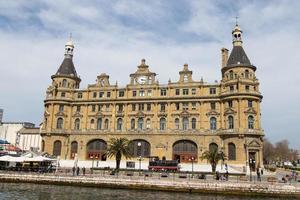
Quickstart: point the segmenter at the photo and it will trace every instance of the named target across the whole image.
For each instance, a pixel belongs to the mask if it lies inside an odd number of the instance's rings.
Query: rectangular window
[[[94,105],[92,105],[92,112],[95,112],[96,108],[96,106]]]
[[[132,91],[132,96],[135,97],[136,95],[136,91]]]
[[[192,91],[192,95],[196,95],[196,88],[193,88]]]
[[[98,111],[102,111],[102,105],[98,105]]]
[[[183,110],[188,110],[189,104],[188,102],[184,102],[183,105]]]
[[[176,110],[180,110],[180,103],[176,103],[175,106],[176,106]]]
[[[97,92],[93,92],[93,98],[96,98],[97,96]]]
[[[118,106],[118,112],[123,112],[123,106],[124,105],[120,104]]]
[[[234,90],[234,86],[230,86],[230,92],[233,92]]]
[[[124,97],[124,93],[126,93],[122,90],[123,91],[119,91],[119,97]]]
[[[61,97],[65,97],[65,92],[61,92]]]
[[[176,89],[175,92],[176,95],[180,95],[180,89]]]
[[[132,111],[135,111],[136,109],[136,104],[132,104]]]
[[[196,110],[196,102],[192,102],[192,110]]]
[[[246,91],[249,91],[249,87],[250,89],[249,85],[246,85],[245,88]]]
[[[216,88],[210,88],[210,94],[212,95],[216,94]]]
[[[210,105],[211,109],[214,110],[216,109],[216,103],[215,102],[211,102]]]
[[[151,109],[151,104],[147,104],[147,111],[150,111]]]
[[[76,109],[77,112],[80,112],[81,108],[81,106],[77,106]]]
[[[111,94],[111,92],[107,92],[107,98],[110,98]]]
[[[82,93],[78,93],[78,98],[82,98]]]
[[[144,104],[138,104],[139,111],[143,111],[144,109]]]
[[[109,104],[106,104],[106,111],[109,111]]]
[[[162,96],[166,96],[167,90],[165,89],[161,89],[160,92],[161,97]]]
[[[253,102],[250,100],[248,100],[248,105],[249,109],[251,107],[253,107]]]
[[[99,94],[99,98],[102,98],[104,96],[104,92],[100,92]]]
[[[148,90],[147,92],[147,96],[152,96],[152,90]]]
[[[64,111],[64,105],[59,105],[59,111],[62,112]]]
[[[189,89],[183,89],[183,95],[188,95],[189,93]]]
[[[165,105],[166,104],[162,103],[160,105],[160,110],[161,112],[165,112]]]
[[[232,101],[228,101],[228,107],[231,108],[233,107],[233,105]]]
[[[144,90],[140,90],[139,92],[139,96],[142,97],[146,96],[145,95],[145,94]]]

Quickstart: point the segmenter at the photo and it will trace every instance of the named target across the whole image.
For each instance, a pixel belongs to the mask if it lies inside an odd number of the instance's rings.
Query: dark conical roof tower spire
[[[251,63],[244,50],[242,44],[243,44],[242,37],[242,33],[243,33],[239,25],[237,23],[232,31],[233,44],[233,48],[231,52],[227,62],[227,66],[231,66],[240,65],[247,66],[251,65]]]
[[[77,73],[74,66],[73,61],[73,54],[74,46],[71,35],[70,35],[69,39],[65,46],[65,57],[57,72],[56,71],[56,75],[67,75],[77,77]]]

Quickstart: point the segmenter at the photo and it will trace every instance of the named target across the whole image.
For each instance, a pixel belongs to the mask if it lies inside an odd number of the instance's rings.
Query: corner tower
[[[71,37],[70,37],[68,42],[65,44],[65,48],[64,59],[62,63],[56,73],[57,74],[52,75],[51,77],[53,81],[53,86],[65,88],[78,89],[81,80],[77,74],[73,61],[73,59],[74,45]]]
[[[224,115],[223,121],[226,131],[224,135],[225,138],[229,138],[234,137],[234,134],[238,135],[239,140],[243,141],[245,150],[245,160],[252,171],[256,167],[262,166],[262,155],[263,139],[264,133],[261,127],[261,117],[260,104],[262,100],[262,96],[259,90],[259,82],[255,74],[256,68],[250,61],[243,47],[243,43],[242,36],[243,32],[237,23],[232,31],[232,41],[233,47],[230,53],[229,57],[227,57],[227,49],[222,48],[222,69],[221,94],[220,96],[224,106]]]

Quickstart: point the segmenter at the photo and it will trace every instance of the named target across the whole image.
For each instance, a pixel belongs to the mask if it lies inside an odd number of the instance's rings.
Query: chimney
[[[2,109],[0,109],[0,124],[2,124],[3,112],[5,111]]]
[[[221,56],[222,68],[226,66],[228,58],[228,52],[229,50],[225,48],[222,48],[221,51]]]

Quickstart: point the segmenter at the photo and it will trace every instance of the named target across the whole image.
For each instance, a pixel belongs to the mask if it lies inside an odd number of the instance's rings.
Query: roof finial
[[[69,41],[72,41],[72,32],[70,32],[69,35]]]
[[[238,26],[238,20],[239,16],[236,16],[235,18],[236,22],[236,26]]]

